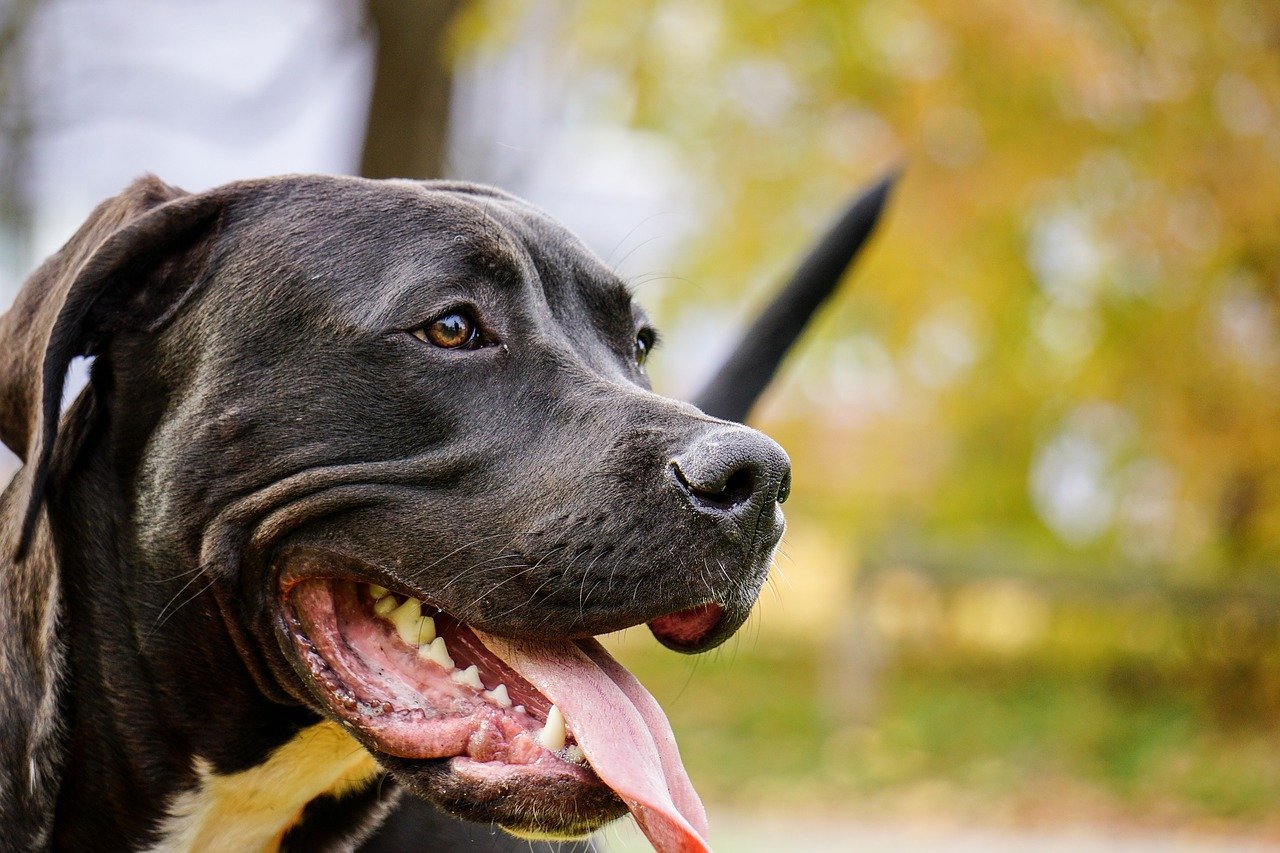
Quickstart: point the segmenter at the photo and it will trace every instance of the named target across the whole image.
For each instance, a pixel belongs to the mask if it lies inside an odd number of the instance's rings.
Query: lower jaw
[[[566,839],[581,837],[627,814],[627,807],[612,790],[597,781],[590,785],[574,775],[550,773],[516,765],[495,766],[462,758],[426,762],[384,757],[380,762],[391,775],[413,792],[457,817],[475,822],[496,824],[521,837]]]
[[[355,663],[366,663],[355,645],[345,645],[351,657],[343,667],[316,646],[345,644],[340,617],[374,619],[367,600],[352,599],[350,584],[343,590],[341,581],[306,581],[310,584],[330,584],[331,613],[305,613],[290,605],[299,603],[292,595],[284,608],[283,619],[297,668],[326,707],[400,782],[448,811],[466,819],[499,824],[521,834],[578,837],[626,813],[626,806],[587,766],[567,760],[531,740],[538,724],[545,721],[550,703],[512,671],[499,672],[504,683],[512,683],[512,697],[524,707],[521,715],[478,701],[463,688],[434,674],[440,707],[413,707],[407,698],[410,693],[426,694],[433,688],[414,681],[412,670],[389,672],[394,688],[375,689],[351,671]],[[371,667],[390,663],[383,655],[413,656],[389,630],[380,638],[361,637],[374,658]],[[313,642],[310,634],[326,617],[334,619],[320,645]],[[305,598],[313,608],[322,607],[326,598],[313,588]]]

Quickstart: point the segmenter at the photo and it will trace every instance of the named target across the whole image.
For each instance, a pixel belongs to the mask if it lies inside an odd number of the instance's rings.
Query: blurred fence
[[[859,575],[847,627],[835,641],[837,659],[846,674],[838,705],[864,713],[873,707],[878,672],[892,665],[920,670],[1024,663],[1057,670],[1095,673],[1112,680],[1118,689],[1184,691],[1227,721],[1265,721],[1280,717],[1280,591],[1260,583],[1177,584],[1161,577],[1066,576],[954,562],[919,556],[872,561]]]

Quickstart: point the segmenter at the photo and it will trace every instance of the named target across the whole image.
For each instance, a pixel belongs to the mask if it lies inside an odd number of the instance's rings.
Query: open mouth
[[[512,640],[487,634],[418,599],[373,585],[345,579],[307,577],[283,584],[282,629],[298,670],[318,697],[394,770],[428,769],[429,787],[447,801],[458,800],[471,817],[492,820],[520,833],[580,836],[629,810],[658,851],[706,851],[706,816],[682,766],[671,729],[655,699],[593,639],[553,641]]]

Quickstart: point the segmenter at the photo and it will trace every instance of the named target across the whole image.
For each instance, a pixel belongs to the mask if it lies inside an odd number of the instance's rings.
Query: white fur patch
[[[335,723],[324,722],[304,730],[277,750],[261,765],[230,775],[216,775],[208,761],[197,756],[193,765],[198,778],[195,787],[174,797],[161,828],[161,839],[151,850],[155,853],[177,853],[181,851],[253,851],[276,850],[285,833],[296,823],[305,805],[322,794],[341,795],[364,786],[380,771],[371,755]]]

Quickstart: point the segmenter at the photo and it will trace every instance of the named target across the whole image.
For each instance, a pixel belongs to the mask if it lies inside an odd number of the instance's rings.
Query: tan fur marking
[[[368,784],[380,770],[371,755],[335,723],[323,722],[302,731],[290,741],[277,749],[262,765],[224,777],[214,773],[208,761],[197,757],[195,767],[199,780],[195,788],[175,797],[162,827],[162,840],[152,849],[155,853],[185,851],[275,851],[289,828],[295,824],[307,803],[323,794],[340,796]]]

